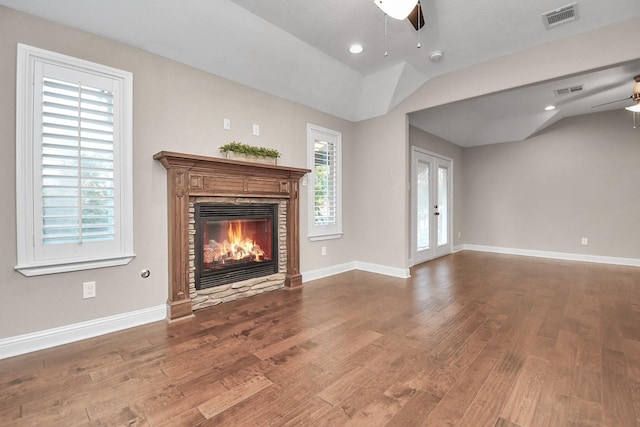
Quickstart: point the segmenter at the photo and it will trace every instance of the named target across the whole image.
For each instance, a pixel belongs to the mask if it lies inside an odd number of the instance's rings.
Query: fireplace
[[[278,229],[277,224],[278,204],[231,204],[197,203],[195,207],[195,288],[198,290],[270,275],[278,272]]]
[[[281,288],[297,288],[303,285],[299,267],[299,179],[311,170],[277,165],[267,165],[182,153],[162,151],[155,154],[153,158],[157,160],[167,169],[167,211],[169,256],[167,316],[170,321],[191,316],[194,310]],[[278,206],[276,235],[272,235],[271,244],[277,245],[278,253],[271,249],[271,256],[278,273],[265,276],[267,281],[257,278],[196,290],[194,273],[197,257],[201,257],[204,264],[204,242],[200,250],[196,250],[194,241],[196,230],[195,209],[199,203],[211,203],[233,205],[258,204]]]

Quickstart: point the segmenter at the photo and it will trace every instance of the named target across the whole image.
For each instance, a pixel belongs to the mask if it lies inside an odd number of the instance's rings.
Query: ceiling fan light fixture
[[[374,3],[387,15],[393,18],[398,20],[402,20],[406,19],[416,6],[419,0],[374,0]]]
[[[640,75],[638,75],[634,77],[635,84],[634,85],[633,92],[630,98],[635,102],[636,102],[636,105],[625,107],[626,110],[631,111],[635,113],[640,113]]]

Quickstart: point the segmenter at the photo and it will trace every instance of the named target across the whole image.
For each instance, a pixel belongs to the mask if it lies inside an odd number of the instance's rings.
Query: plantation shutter
[[[114,147],[114,96],[111,90],[86,84],[81,81],[66,81],[43,76],[42,80],[41,155],[41,186],[42,242],[47,245],[115,240]]]
[[[133,248],[132,112],[133,75],[129,72],[18,43],[16,115],[16,221],[17,263],[15,269],[26,276],[33,276],[129,264],[134,255]]]
[[[320,140],[316,140],[314,147],[315,198],[315,210],[314,221],[315,225],[333,225],[337,223],[337,196],[338,192],[337,165],[337,148],[335,143]]]
[[[340,238],[342,234],[341,181],[341,133],[312,124],[307,123],[307,166],[311,170],[310,177],[311,185],[308,185],[308,238],[313,241]]]

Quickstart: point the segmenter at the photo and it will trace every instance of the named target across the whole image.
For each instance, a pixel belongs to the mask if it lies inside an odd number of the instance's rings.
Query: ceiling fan
[[[620,102],[625,101],[631,99],[637,104],[629,107],[624,107],[628,110],[635,112],[640,112],[640,75],[636,75],[634,78],[635,83],[633,90],[632,95],[629,96],[622,99],[617,100],[604,103],[593,106],[590,108],[595,108]]]
[[[419,0],[374,0],[374,2],[384,13],[392,18],[399,20],[407,19],[417,31],[423,27],[425,23],[420,2]]]

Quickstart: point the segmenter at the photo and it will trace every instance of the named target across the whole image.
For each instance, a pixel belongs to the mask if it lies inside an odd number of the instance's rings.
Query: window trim
[[[316,125],[309,123],[307,125],[307,167],[313,171],[308,174],[308,227],[307,236],[310,241],[317,241],[342,238],[343,234],[342,207],[342,133]],[[337,182],[336,197],[337,208],[336,211],[336,224],[331,226],[319,226],[315,225],[315,166],[314,145],[316,140],[323,136],[335,142],[336,146],[336,178]]]
[[[17,264],[14,268],[25,276],[33,276],[129,264],[135,255],[133,249],[133,192],[132,143],[133,73],[18,43],[17,48],[16,112],[16,180]],[[35,68],[38,63],[45,63],[68,68],[80,72],[99,75],[117,81],[122,95],[118,119],[121,124],[117,155],[114,160],[118,165],[120,183],[118,200],[119,206],[118,244],[117,248],[106,253],[91,256],[81,255],[58,259],[38,259],[36,253],[35,228],[39,216],[34,213],[35,182],[34,175],[36,162],[32,160],[37,153],[35,148],[34,115],[36,113],[34,103],[34,88]]]

